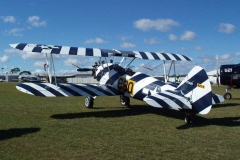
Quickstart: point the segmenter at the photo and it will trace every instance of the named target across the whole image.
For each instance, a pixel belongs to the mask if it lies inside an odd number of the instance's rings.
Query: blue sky
[[[239,17],[240,13],[240,1],[236,0],[171,0],[120,0],[113,0],[109,1],[103,0],[71,0],[67,1],[47,0],[37,0],[39,1],[28,0],[20,1],[16,0],[0,1],[0,68],[4,68],[4,72],[9,72],[12,68],[19,67],[22,71],[26,70],[38,74],[44,73],[44,56],[40,54],[29,54],[12,49],[8,44],[13,43],[31,43],[55,45],[62,45],[78,47],[92,47],[96,48],[138,51],[165,52],[178,53],[191,57],[194,62],[176,62],[176,69],[178,74],[187,73],[194,65],[199,65],[210,71],[216,69],[216,55],[218,55],[219,65],[223,64],[240,63],[240,50],[239,35],[240,21]],[[70,56],[66,57],[55,57],[55,63],[57,74],[75,74],[77,69],[70,64],[72,63],[82,67],[91,66],[97,58],[89,58],[83,57]],[[151,68],[162,64],[161,60],[156,62],[139,60],[134,63],[139,71],[147,72],[150,74],[157,74],[162,71],[162,67],[157,67],[157,71],[151,73],[140,66],[144,64]]]

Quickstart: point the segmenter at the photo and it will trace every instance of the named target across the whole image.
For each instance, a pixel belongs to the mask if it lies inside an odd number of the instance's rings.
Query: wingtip
[[[13,48],[17,48],[15,47],[19,44],[15,43],[17,44],[8,44]]]

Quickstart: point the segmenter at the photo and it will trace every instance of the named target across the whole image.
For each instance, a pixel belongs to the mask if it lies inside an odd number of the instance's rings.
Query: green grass
[[[2,82],[0,85],[0,160],[9,159],[239,159],[240,137],[240,89],[234,89],[231,91],[233,98],[215,106],[209,114],[202,116],[198,115],[194,118],[194,122],[191,126],[184,124],[184,114],[173,110],[162,109],[158,109],[148,106],[143,102],[131,99],[132,108],[130,109],[121,106],[119,102],[119,97],[99,97],[95,100],[94,109],[88,109],[84,107],[84,97],[77,97],[67,98],[63,97],[53,98],[45,98],[28,95],[20,92],[15,89],[16,83],[8,83]],[[226,86],[217,87],[213,85],[213,91],[223,96]]]

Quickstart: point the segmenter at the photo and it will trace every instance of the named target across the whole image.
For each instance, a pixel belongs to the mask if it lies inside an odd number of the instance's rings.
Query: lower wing
[[[109,96],[122,95],[122,92],[119,91],[109,86],[102,85],[84,84],[61,83],[57,84],[58,85],[47,83],[21,83],[16,86],[16,88],[20,91],[31,95],[47,97],[54,97],[63,96],[67,97],[74,96]]]

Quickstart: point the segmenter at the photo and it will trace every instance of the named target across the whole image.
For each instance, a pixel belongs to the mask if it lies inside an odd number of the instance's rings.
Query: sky
[[[1,0],[0,5],[0,72],[7,73],[12,69],[18,67],[22,71],[29,71],[33,74],[45,74],[44,68],[45,60],[44,55],[37,53],[27,53],[13,49],[8,45],[15,43],[30,43],[35,44],[58,45],[77,47],[126,50],[133,51],[140,51],[178,53],[192,58],[193,62],[176,62],[176,74],[186,74],[196,65],[202,66],[207,72],[216,69],[216,64],[233,64],[240,63],[240,37],[239,33],[240,23],[240,0],[175,0],[113,0],[109,1],[103,0],[71,0],[67,1],[51,0],[26,0],[22,1],[16,0]],[[55,70],[57,74],[65,75],[76,74],[76,69],[72,64],[82,67],[89,67],[99,58],[95,57],[69,56],[59,57],[61,56],[54,56]],[[154,75],[161,75],[163,71],[162,61],[134,60],[135,70]],[[153,69],[152,71],[142,67],[143,66]]]

